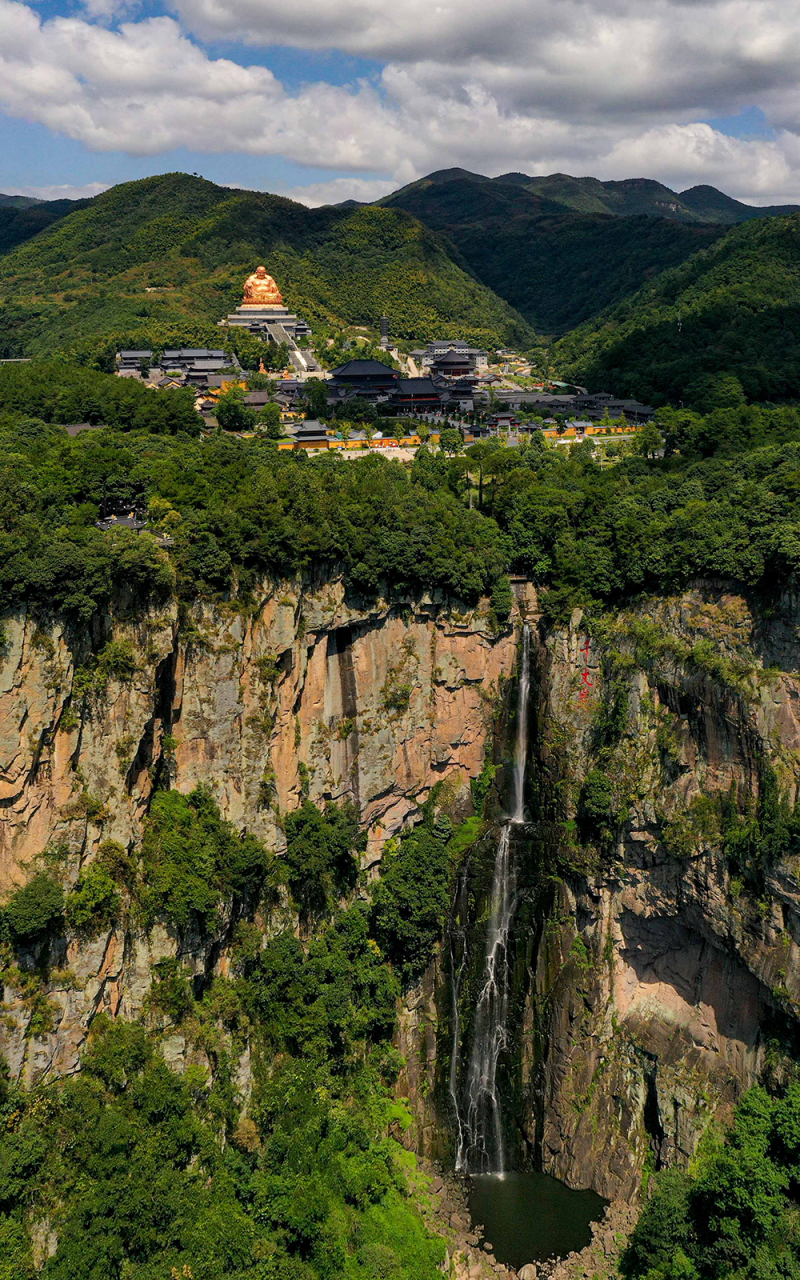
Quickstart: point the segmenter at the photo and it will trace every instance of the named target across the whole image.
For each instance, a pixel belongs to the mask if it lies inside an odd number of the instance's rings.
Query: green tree
[[[308,378],[303,385],[302,396],[305,407],[305,417],[309,419],[318,419],[328,416],[328,397],[326,380],[319,378]]]
[[[274,439],[280,439],[283,434],[280,406],[274,402],[266,405],[258,412],[257,421],[259,427],[267,438]]]
[[[433,956],[449,903],[450,862],[448,847],[453,828],[447,818],[441,817],[433,824],[429,820],[403,838],[396,852],[386,851],[381,878],[374,891],[371,920],[375,935],[384,952],[398,970],[405,985],[409,985],[421,975]]]
[[[224,431],[237,432],[250,431],[254,429],[257,420],[255,411],[245,403],[245,392],[239,387],[232,387],[218,399],[215,409],[215,414],[218,424]]]
[[[350,802],[339,805],[330,802],[322,812],[310,800],[306,800],[300,808],[288,814],[285,820],[287,847],[285,858],[289,888],[296,903],[307,917],[319,916],[332,910],[337,900],[354,887],[359,867],[357,857],[366,847],[366,834],[360,831],[357,813]]]
[[[5,905],[3,914],[14,938],[23,941],[30,941],[43,934],[49,929],[61,924],[64,908],[64,893],[61,883],[49,872],[39,872],[26,885],[16,891]]]
[[[637,452],[646,458],[657,456],[664,447],[664,438],[654,422],[645,424],[637,435],[635,443]]]
[[[439,446],[444,453],[454,455],[460,452],[463,447],[463,439],[460,432],[456,429],[446,428],[440,434]]]

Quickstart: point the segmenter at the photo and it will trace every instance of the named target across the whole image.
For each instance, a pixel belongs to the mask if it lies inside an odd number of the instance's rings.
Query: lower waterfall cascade
[[[465,949],[457,972],[453,971],[453,1051],[451,1057],[449,1089],[457,1123],[455,1164],[457,1172],[505,1174],[506,1168],[506,1143],[497,1078],[500,1058],[508,1046],[509,972],[509,938],[517,902],[517,888],[512,831],[524,822],[525,775],[528,746],[528,716],[530,693],[530,628],[522,626],[517,724],[514,766],[514,804],[512,814],[502,822],[495,857],[481,986],[474,1017],[470,1051],[464,1084],[459,1090],[460,1019],[458,1003],[466,956]]]

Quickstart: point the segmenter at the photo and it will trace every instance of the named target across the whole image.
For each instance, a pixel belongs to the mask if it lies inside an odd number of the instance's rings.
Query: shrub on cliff
[[[65,914],[68,925],[77,932],[94,934],[109,926],[118,918],[121,902],[117,884],[102,862],[95,862],[84,868],[74,889],[66,897]]]
[[[722,1141],[707,1143],[692,1174],[669,1172],[658,1176],[655,1192],[645,1207],[622,1262],[622,1274],[632,1280],[759,1280],[763,1277],[794,1277],[800,1274],[800,1228],[793,1191],[796,1185],[800,1144],[800,1087],[794,1082],[781,1098],[772,1098],[758,1085],[743,1096],[737,1108],[734,1125]]]
[[[293,899],[305,916],[318,916],[330,911],[337,901],[355,887],[359,866],[357,857],[366,849],[366,834],[360,830],[358,814],[351,802],[340,804],[329,803],[323,812],[307,799],[300,807],[287,815],[285,821],[287,849],[284,861],[287,869],[288,883]]]
[[[64,907],[64,893],[60,882],[48,872],[39,872],[26,885],[16,891],[3,908],[4,917],[13,939],[23,942],[31,942],[62,922]]]
[[[250,834],[240,835],[231,824],[222,819],[218,807],[207,789],[199,787],[187,797],[175,791],[156,793],[146,822],[141,853],[140,875],[136,893],[143,922],[148,926],[161,918],[183,928],[191,924],[210,929],[217,910],[224,900],[253,908],[274,883],[275,864],[262,843]]]
[[[427,822],[404,836],[397,851],[384,859],[381,878],[374,891],[371,919],[376,940],[401,977],[404,985],[408,985],[420,977],[432,957],[441,933],[449,902],[450,863],[449,844],[453,827],[445,817],[432,824]]]
[[[577,809],[578,827],[583,840],[595,842],[603,847],[611,841],[620,817],[615,806],[612,783],[605,772],[600,769],[589,770],[581,788]]]
[[[274,1049],[336,1065],[363,1057],[368,1046],[388,1040],[394,1027],[399,987],[370,936],[366,913],[358,904],[342,912],[306,947],[289,930],[270,940],[245,967],[246,983],[244,998],[252,1020],[262,1026],[268,1043]]]

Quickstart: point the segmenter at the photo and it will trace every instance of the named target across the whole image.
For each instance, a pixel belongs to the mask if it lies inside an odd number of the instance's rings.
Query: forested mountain
[[[682,401],[705,410],[750,401],[797,399],[800,394],[800,357],[796,340],[800,327],[800,217],[755,220],[732,230],[714,245],[658,277],[632,297],[560,340],[555,351],[561,368],[593,386],[608,385],[618,394],[631,395],[657,403]]]
[[[539,197],[581,212],[610,214],[619,217],[643,214],[685,222],[701,222],[731,224],[759,217],[784,215],[800,211],[800,206],[751,206],[738,201],[709,185],[700,185],[678,193],[656,181],[645,179],[632,179],[602,182],[594,178],[576,178],[561,174],[530,178],[525,175],[512,173],[496,178],[495,182],[521,186]]]
[[[316,326],[374,325],[385,310],[396,338],[421,341],[453,331],[484,346],[529,346],[536,332],[561,336],[554,357],[565,374],[590,386],[661,403],[672,400],[709,408],[721,393],[706,384],[732,374],[725,397],[780,400],[797,396],[800,385],[794,339],[798,307],[797,217],[751,218],[741,226],[671,220],[642,212],[613,217],[607,210],[652,209],[666,190],[651,182],[605,183],[561,177],[529,180],[514,174],[490,180],[457,168],[430,175],[373,205],[309,209],[279,196],[226,188],[180,173],[120,185],[91,200],[0,207],[0,355],[5,357],[63,355],[108,363],[119,345],[217,344],[219,320],[239,304],[243,278],[262,259],[279,281],[288,305]],[[707,186],[684,193],[698,213],[738,217],[736,202]]]
[[[11,203],[14,197],[2,197],[0,201],[0,255],[4,254],[16,246],[32,238],[73,211],[83,208],[88,204],[88,200],[63,200],[43,202],[31,201],[19,205]]]
[[[563,333],[631,294],[661,270],[678,264],[722,235],[722,228],[703,225],[692,226],[642,215],[622,218],[608,216],[608,211],[569,209],[509,180],[489,181],[461,170],[447,170],[410,185],[383,200],[383,206],[404,209],[431,228],[449,236],[469,267],[480,279],[524,315],[535,328],[546,333]]]
[[[116,186],[3,257],[0,305],[3,356],[47,354],[57,351],[87,352],[121,343],[156,345],[158,341],[211,342],[218,338],[217,321],[240,303],[243,278],[261,260],[267,261],[290,306],[310,321],[375,325],[383,311],[390,313],[395,336],[425,339],[452,328],[482,344],[523,343],[532,336],[521,317],[464,269],[441,238],[402,211],[369,207],[350,211],[327,207],[313,210],[273,195],[223,188],[188,175],[172,174]]]
[[[738,201],[709,185],[698,185],[678,194],[657,181],[639,178],[604,182],[592,177],[578,178],[563,174],[531,177],[521,172],[513,172],[491,178],[462,169],[453,168],[435,172],[401,189],[385,199],[382,203],[394,203],[397,196],[403,196],[403,201],[413,193],[429,192],[440,185],[467,181],[488,187],[505,186],[518,192],[522,190],[537,198],[542,212],[570,209],[577,212],[625,217],[643,215],[680,221],[730,224],[766,216],[783,216],[800,211],[800,205],[774,206],[751,206]]]
[[[0,208],[11,208],[24,209],[38,205],[43,203],[47,203],[36,198],[19,195],[12,195],[0,194]]]

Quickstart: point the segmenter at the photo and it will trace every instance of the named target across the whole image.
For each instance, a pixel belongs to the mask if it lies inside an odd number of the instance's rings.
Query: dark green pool
[[[470,1208],[473,1221],[484,1226],[483,1238],[492,1244],[494,1255],[499,1262],[518,1268],[527,1263],[564,1255],[587,1246],[591,1239],[590,1223],[601,1218],[606,1202],[593,1191],[575,1191],[545,1174],[532,1172],[497,1175],[473,1175],[470,1180]]]

